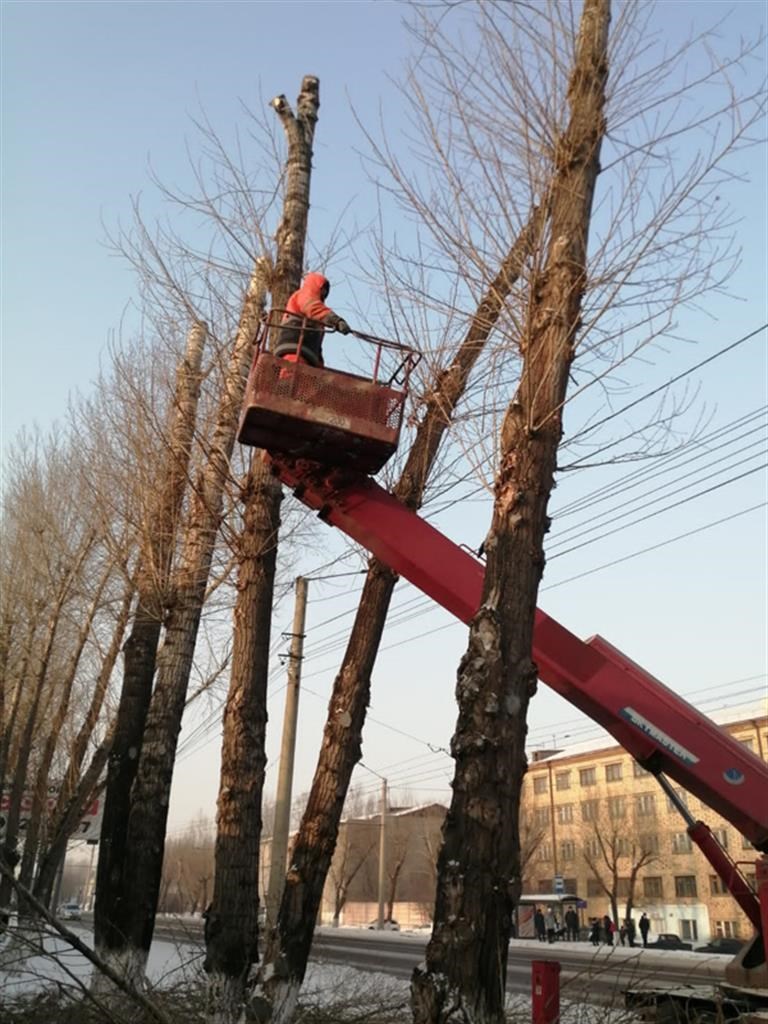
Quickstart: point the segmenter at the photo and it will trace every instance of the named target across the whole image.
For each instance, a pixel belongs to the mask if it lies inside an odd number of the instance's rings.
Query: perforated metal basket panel
[[[278,452],[288,452],[339,464],[353,464],[370,473],[381,467],[396,449],[405,395],[387,386],[351,375],[298,363],[290,363],[265,353],[260,353],[250,375],[239,440]]]

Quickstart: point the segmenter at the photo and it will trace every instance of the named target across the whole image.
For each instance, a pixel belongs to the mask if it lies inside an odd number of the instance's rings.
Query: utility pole
[[[266,905],[268,923],[276,923],[284,883],[287,857],[296,738],[300,682],[306,612],[308,581],[302,577],[296,577],[296,597],[290,651],[288,658],[287,685],[275,809],[275,818],[272,841],[269,880]]]
[[[387,804],[388,798],[388,787],[387,780],[382,777],[381,803],[381,815],[379,845],[378,886],[378,929],[382,931],[384,923],[384,911],[386,876],[386,852],[387,848],[386,835]]]

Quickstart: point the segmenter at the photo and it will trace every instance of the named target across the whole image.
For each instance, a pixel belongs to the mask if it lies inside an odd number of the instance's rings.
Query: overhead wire
[[[543,591],[557,587],[611,567],[641,555],[684,539],[764,507],[764,503],[746,508],[656,544],[645,547],[622,557],[543,587]],[[576,435],[574,439],[581,436],[656,394],[737,347],[765,330],[768,324],[765,324],[679,374],[608,416]],[[548,546],[548,558],[553,559],[560,556],[572,553],[611,534],[639,523],[739,480],[764,467],[757,467],[747,473],[741,474],[710,488],[642,517],[631,523],[614,529],[562,551],[554,551],[550,554],[551,546]],[[405,601],[387,623],[389,628],[395,628],[431,611],[434,607],[430,599],[417,596]],[[345,645],[348,631],[343,629],[336,631],[305,651],[305,662],[337,651]],[[688,447],[700,448],[706,440],[712,440],[750,421],[765,411],[765,406],[714,432],[705,439],[699,439],[663,457],[673,459],[688,451]],[[204,738],[216,724],[220,715],[220,710],[216,708],[208,717],[207,723],[200,723],[180,744],[179,753],[184,754],[200,737]],[[347,554],[324,563],[305,578],[320,580],[361,575],[365,573],[364,569],[335,574],[321,575],[324,569],[339,563]],[[383,646],[380,650],[385,651],[450,628],[456,624],[451,622],[390,645]],[[589,496],[584,496],[555,514],[561,516],[590,507]],[[351,607],[313,626],[314,630],[354,614],[358,608]],[[606,500],[597,496],[606,490],[611,498],[621,492],[620,481],[618,485],[605,485],[593,493],[593,501]],[[430,514],[429,519],[454,504],[467,499],[468,495],[464,495]],[[669,470],[660,469],[657,461],[649,469],[647,479]],[[639,486],[636,482],[630,485],[629,481],[637,478],[638,470],[624,478],[626,490]],[[591,517],[589,529],[571,539],[576,539],[599,528]],[[282,641],[276,638],[271,645],[271,656]],[[553,540],[554,547],[567,542],[558,535]],[[281,666],[275,665],[270,670],[270,679],[280,670]],[[323,668],[306,676],[325,674],[329,669]],[[482,485],[468,494],[473,495],[487,489]],[[271,700],[285,687],[281,687],[270,695]],[[579,528],[578,522],[567,529],[573,531]],[[749,431],[737,439],[742,439],[755,431]],[[693,455],[691,461],[701,456],[701,452]],[[603,517],[607,516],[615,509],[602,513]],[[642,501],[644,496],[640,495],[633,500]],[[661,488],[656,488],[650,494]],[[728,443],[718,447],[725,447]]]

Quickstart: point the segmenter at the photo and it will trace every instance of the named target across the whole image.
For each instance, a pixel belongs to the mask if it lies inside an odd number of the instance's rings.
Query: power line
[[[692,536],[724,523],[728,522],[766,506],[768,502],[763,502],[686,532],[656,544],[638,550],[630,554],[616,559],[541,588],[542,592],[547,591],[585,577],[630,560],[643,554],[656,550]]]
[[[573,442],[641,403],[658,394],[697,370],[720,358],[745,342],[750,340],[768,328],[767,322],[684,371],[626,405],[615,412],[591,424],[569,439],[569,444]],[[602,450],[599,449],[589,455],[577,460],[568,467],[562,468],[572,468],[585,459],[593,457]]]
[[[737,482],[762,470],[768,468],[768,462],[762,464],[703,490],[622,525],[606,531],[598,536],[575,546],[555,553],[549,557],[553,559],[573,552],[621,531],[625,530],[687,503],[701,497],[719,490],[733,483]]]

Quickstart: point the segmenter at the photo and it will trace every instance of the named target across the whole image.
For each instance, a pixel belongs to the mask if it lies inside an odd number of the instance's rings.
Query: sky
[[[375,215],[374,200],[358,154],[364,143],[352,109],[368,125],[381,119],[395,140],[408,130],[402,104],[392,83],[414,43],[403,24],[408,8],[392,2],[232,3],[17,3],[2,3],[2,310],[2,444],[4,451],[21,428],[36,423],[46,430],[65,413],[70,392],[91,388],[111,337],[137,314],[137,287],[131,271],[106,242],[120,224],[130,223],[132,197],[139,196],[148,221],[168,213],[150,178],[150,167],[166,182],[183,187],[190,183],[189,155],[198,143],[192,120],[202,115],[228,140],[244,125],[243,106],[266,110],[270,97],[284,92],[293,104],[304,74],[320,78],[321,104],[315,147],[310,234],[322,235],[342,212],[362,223]],[[562,478],[551,507],[562,512],[553,529],[540,604],[580,637],[598,632],[704,711],[764,700],[766,680],[766,480],[765,473],[766,337],[765,331],[686,377],[693,405],[712,437],[707,449],[726,458],[721,476],[700,474],[691,490],[683,490],[685,468],[659,463],[657,478],[638,487],[638,511],[626,517],[596,494],[579,514],[565,506],[637,467]],[[376,668],[363,759],[353,781],[368,795],[377,794],[381,776],[414,803],[447,797],[451,765],[445,753],[454,724],[454,673],[466,643],[466,629],[401,583]],[[734,210],[743,258],[728,287],[731,297],[713,294],[680,315],[677,335],[689,340],[649,359],[640,382],[647,390],[690,368],[766,323],[766,152],[758,146],[744,154],[740,181],[723,185]],[[329,533],[322,548],[300,552],[295,570],[311,578],[294,792],[309,788],[330,691],[361,577],[316,578],[345,542]],[[171,828],[214,813],[220,736],[218,716],[200,707],[186,717],[171,810]],[[719,21],[723,43],[757,36],[765,22],[765,4],[662,2],[654,17],[673,41],[688,29]],[[599,735],[586,719],[542,687],[530,710],[529,738],[532,749]],[[275,615],[267,787],[274,789],[284,682],[279,657],[293,612],[287,599]],[[456,541],[476,548],[487,531],[490,511],[486,496],[445,509],[439,526]],[[354,298],[351,286],[338,281],[333,304],[342,311]],[[765,46],[744,75],[756,82],[765,72]],[[717,449],[716,431],[729,430],[730,447]],[[353,557],[333,573],[360,568]]]

